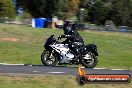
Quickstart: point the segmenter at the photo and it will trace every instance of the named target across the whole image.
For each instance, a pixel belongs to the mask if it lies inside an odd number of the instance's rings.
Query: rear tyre
[[[46,66],[55,66],[57,62],[57,58],[56,55],[57,54],[51,53],[48,51],[44,51],[41,55],[41,62]]]
[[[82,65],[86,68],[93,68],[97,65],[98,61],[98,60],[94,53],[88,52],[87,55],[89,55],[87,59],[84,57],[82,57],[81,61]]]

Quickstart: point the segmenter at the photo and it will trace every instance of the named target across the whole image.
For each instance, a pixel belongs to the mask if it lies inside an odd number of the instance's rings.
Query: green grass
[[[0,25],[0,63],[13,63],[36,64],[41,64],[40,57],[41,54],[43,50],[43,44],[46,39],[47,38],[52,34],[54,34],[56,38],[64,32],[60,29],[35,29],[31,27],[28,27],[20,25],[1,24]],[[130,69],[132,70],[132,34],[130,33],[109,32],[107,32],[89,31],[79,31],[80,34],[83,38],[85,42],[85,44],[94,43],[98,46],[99,57],[99,61],[97,67],[115,68]],[[1,40],[4,38],[14,38],[19,39],[18,41],[14,42],[9,41],[5,41]]]
[[[83,86],[78,85],[76,81],[76,78],[73,76],[66,76],[56,75],[58,76],[54,75],[38,75],[40,76],[36,75],[14,75],[16,76],[12,75],[1,75],[0,78],[0,88],[131,88],[132,84],[132,83],[128,84],[119,84],[121,85],[117,84],[86,84]]]

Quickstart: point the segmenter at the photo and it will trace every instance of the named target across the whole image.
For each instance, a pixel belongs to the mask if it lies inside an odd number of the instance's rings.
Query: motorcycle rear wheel
[[[97,65],[98,61],[98,60],[94,53],[88,52],[88,53],[90,57],[93,62],[93,63],[87,61],[89,60],[85,59],[84,58],[83,56],[81,60],[82,65],[86,68],[93,68]]]
[[[52,55],[51,57],[51,53],[48,52],[50,51],[44,51],[41,55],[41,62],[46,66],[55,66],[57,62],[57,58],[56,55],[52,53]]]

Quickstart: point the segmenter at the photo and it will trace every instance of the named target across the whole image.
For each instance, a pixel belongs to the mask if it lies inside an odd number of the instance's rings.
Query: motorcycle
[[[41,61],[44,65],[49,66],[55,66],[57,64],[61,65],[68,64],[77,64],[75,65],[81,64],[86,68],[93,68],[97,65],[98,61],[97,57],[99,56],[97,50],[97,48],[95,44],[91,44],[85,45],[78,50],[81,52],[81,55],[77,57],[76,56],[73,51],[72,52],[68,46],[68,44],[63,44],[57,41],[54,37],[54,35],[51,35],[46,41],[44,45],[45,50],[43,52],[41,55]]]

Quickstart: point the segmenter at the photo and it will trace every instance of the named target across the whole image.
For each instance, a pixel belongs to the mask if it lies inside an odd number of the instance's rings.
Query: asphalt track
[[[8,73],[8,74],[12,73],[27,74],[45,74],[60,75],[76,75],[78,71],[78,68],[76,67],[70,67],[60,66],[52,67],[40,65],[0,65],[0,73]],[[132,71],[130,70],[113,69],[101,68],[95,68],[93,69],[87,68],[86,71],[87,74],[127,74],[131,75],[132,78]]]

